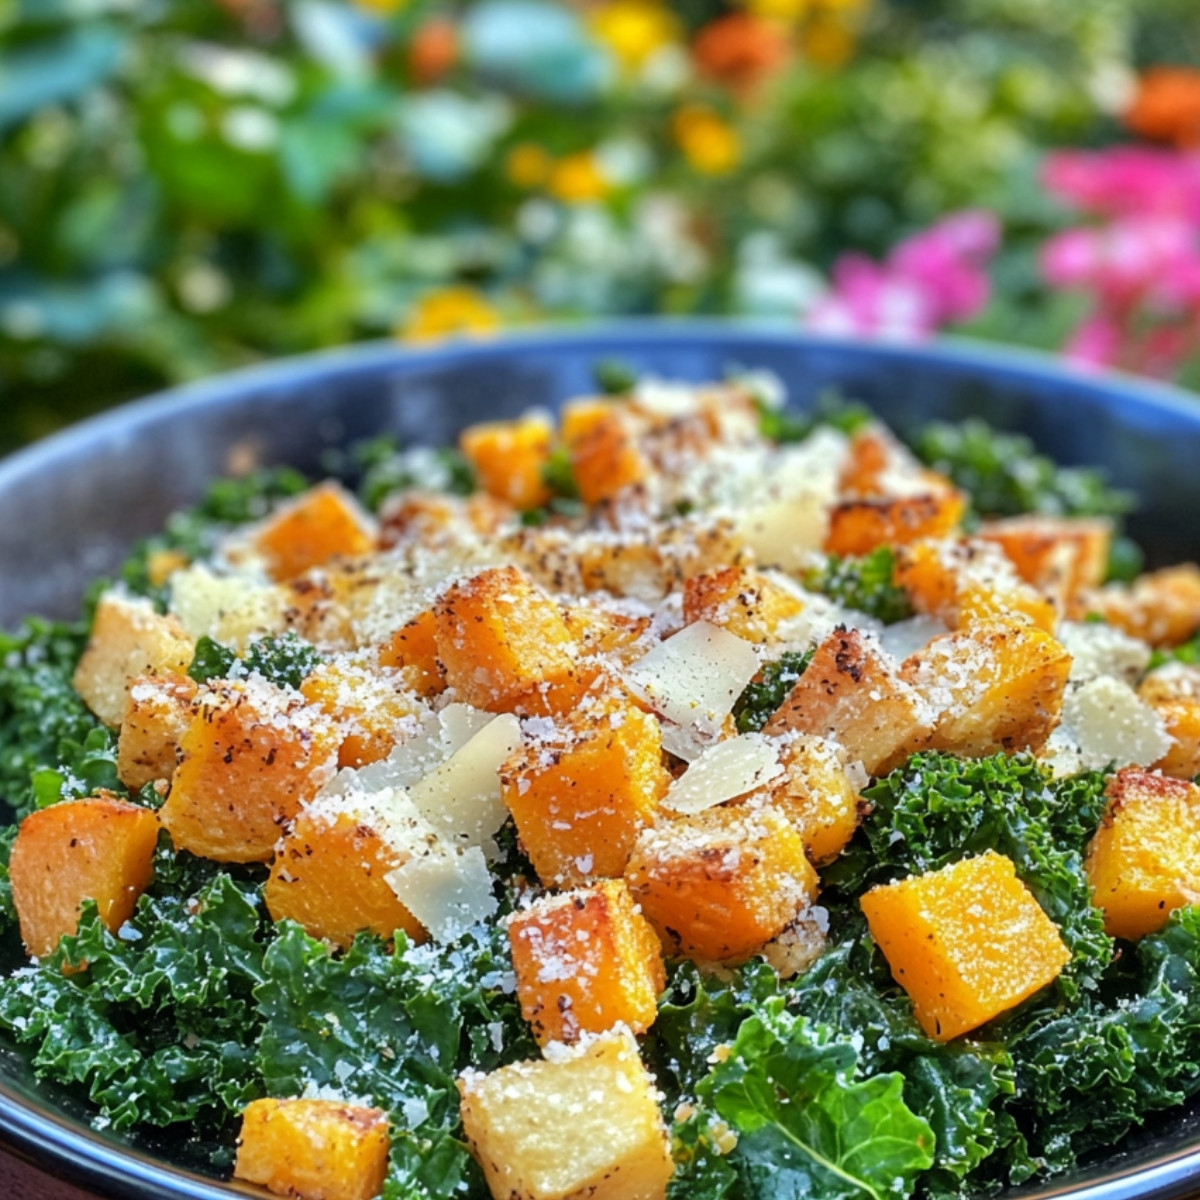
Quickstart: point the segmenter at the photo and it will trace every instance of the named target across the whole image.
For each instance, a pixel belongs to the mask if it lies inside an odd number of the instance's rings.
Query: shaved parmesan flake
[[[443,847],[434,839],[432,844],[386,875],[386,881],[398,899],[430,933],[434,940],[443,943],[453,941],[468,927],[490,917],[496,912],[498,905],[492,893],[491,877],[482,851],[477,846],[461,850]]]
[[[693,814],[761,788],[781,775],[783,771],[774,747],[761,734],[749,733],[719,742],[704,751],[669,788],[662,802],[667,807],[683,814]]]
[[[1083,682],[1105,676],[1117,678],[1131,684],[1135,684],[1145,671],[1150,659],[1151,649],[1149,645],[1113,626],[1104,623],[1062,622],[1058,632],[1059,639],[1073,657],[1069,678],[1072,682]]]
[[[1159,714],[1136,694],[1128,684],[1111,676],[1101,676],[1071,690],[1063,702],[1063,720],[1079,747],[1083,769],[1100,769],[1113,762],[1118,767],[1130,765],[1149,766],[1167,754],[1172,741]]]
[[[243,576],[219,576],[201,563],[176,571],[171,578],[169,608],[192,639],[207,636],[239,645],[252,633],[270,632],[282,628],[285,603],[281,589]]]

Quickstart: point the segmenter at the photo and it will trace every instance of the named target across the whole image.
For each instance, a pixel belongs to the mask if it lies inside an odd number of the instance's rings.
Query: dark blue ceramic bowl
[[[1129,527],[1155,563],[1200,558],[1200,533],[1191,522],[1200,512],[1200,402],[1178,391],[1118,378],[1079,374],[1042,357],[961,345],[903,348],[828,340],[716,323],[639,323],[418,351],[382,345],[320,355],[242,372],[174,391],[87,422],[0,463],[0,628],[13,626],[25,613],[73,616],[87,581],[115,568],[135,540],[157,529],[170,511],[195,501],[209,480],[247,462],[288,463],[316,472],[322,451],[390,429],[410,443],[444,444],[470,421],[516,414],[532,405],[550,406],[592,388],[591,367],[599,359],[621,357],[640,371],[695,381],[723,376],[731,367],[772,369],[784,380],[797,407],[806,407],[830,387],[868,404],[901,431],[936,417],[982,416],[1000,428],[1021,431],[1064,464],[1102,464],[1142,502]],[[259,1191],[219,1182],[189,1167],[198,1157],[183,1135],[125,1139],[92,1131],[82,1107],[59,1091],[37,1084],[22,1057],[0,1042],[0,1141],[17,1153],[104,1196],[143,1200],[222,1200]],[[1124,1200],[1133,1196],[1165,1199],[1200,1194],[1200,1105],[1163,1116],[1085,1170],[1009,1194],[1006,1200]]]

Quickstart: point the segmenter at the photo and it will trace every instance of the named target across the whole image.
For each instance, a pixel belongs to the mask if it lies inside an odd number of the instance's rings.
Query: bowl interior
[[[1141,501],[1128,527],[1156,564],[1198,557],[1200,541],[1189,520],[1200,504],[1200,405],[1169,389],[1071,373],[1039,357],[948,346],[911,349],[802,338],[792,334],[694,323],[622,327],[544,335],[413,353],[384,345],[308,358],[240,373],[117,410],[0,463],[0,628],[13,627],[25,613],[73,617],[87,582],[116,568],[136,539],[157,530],[168,512],[197,500],[209,479],[253,463],[289,463],[317,473],[323,451],[389,430],[408,444],[446,444],[465,424],[560,402],[593,389],[592,367],[598,360],[619,357],[641,372],[689,380],[715,379],[736,368],[772,370],[783,380],[796,407],[808,407],[829,388],[869,405],[901,432],[936,417],[982,416],[999,428],[1026,432],[1040,449],[1067,464],[1102,464]],[[78,1106],[34,1082],[23,1058],[0,1044],[0,1134],[14,1147],[108,1195],[207,1200],[242,1192],[186,1169],[204,1156],[171,1135],[125,1139],[92,1131]],[[1185,1195],[1200,1188],[1200,1108],[1162,1117],[1112,1156],[1046,1186],[1010,1193],[1028,1200],[1071,1193],[1089,1200]]]

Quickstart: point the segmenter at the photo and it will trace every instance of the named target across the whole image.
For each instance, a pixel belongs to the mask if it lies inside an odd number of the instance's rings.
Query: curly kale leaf
[[[759,678],[747,686],[736,702],[733,711],[739,733],[759,732],[786,698],[792,687],[808,667],[813,657],[813,649],[803,652],[785,652],[779,659],[764,665]]]
[[[893,582],[895,559],[892,549],[883,546],[862,557],[840,557],[829,554],[824,565],[808,572],[804,579],[805,588],[823,594],[845,606],[867,614],[886,624],[892,624],[913,616],[914,612],[907,593]]]
[[[260,981],[264,923],[254,887],[238,884],[221,872],[193,896],[157,889],[143,897],[132,920],[116,936],[105,927],[91,901],[85,907],[77,935],[64,937],[58,949],[35,967],[25,968],[0,981],[0,1026],[34,1049],[33,1066],[39,1077],[82,1086],[105,1120],[120,1130],[141,1123],[161,1125],[192,1121],[207,1129],[221,1129],[251,1099],[263,1093],[252,1050],[260,1027],[251,989]],[[77,969],[64,974],[64,964]]]
[[[874,806],[851,847],[827,874],[828,881],[856,895],[869,885],[934,870],[991,848],[1013,860],[1018,874],[1059,929],[1073,956],[1057,985],[1064,995],[1072,997],[1079,986],[1095,987],[1112,957],[1112,941],[1104,934],[1102,915],[1093,907],[1082,863],[1084,844],[1094,831],[1103,810],[1103,777],[1096,773],[1057,783],[1030,755],[995,755],[973,761],[933,752],[917,755],[863,793]]]
[[[240,658],[235,650],[207,636],[198,639],[192,661],[187,670],[188,675],[198,683],[206,683],[213,679],[227,679],[255,673],[280,687],[298,688],[322,661],[315,648],[292,631],[276,636],[267,636],[253,640]]]
[[[762,436],[771,441],[782,444],[804,441],[819,428],[827,427],[850,436],[875,420],[872,411],[860,404],[847,400],[835,391],[828,391],[819,396],[813,410],[806,412],[777,407],[758,401],[759,426]]]
[[[897,1073],[862,1076],[853,1044],[803,1017],[791,1015],[778,1003],[744,1021],[728,1053],[701,1085],[701,1095],[737,1135],[737,1145],[728,1158],[748,1197],[820,1197],[824,1200],[875,1200],[911,1194],[918,1176],[933,1164],[934,1133],[927,1122],[910,1111],[903,1098],[904,1079]]]
[[[482,1186],[478,1170],[461,1140],[456,1075],[469,1064],[482,1069],[536,1054],[512,993],[511,967],[502,930],[476,930],[449,951],[438,947],[409,947],[400,934],[393,954],[379,939],[361,935],[347,952],[337,957],[294,925],[285,925],[264,959],[265,981],[256,992],[266,1024],[257,1059],[270,1095],[298,1094],[311,1087],[367,1099],[395,1114],[392,1169],[385,1197],[446,1197]]]

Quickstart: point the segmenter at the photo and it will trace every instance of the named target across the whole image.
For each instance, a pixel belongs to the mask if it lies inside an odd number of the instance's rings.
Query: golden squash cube
[[[519,748],[500,768],[501,797],[514,818],[520,840],[543,884],[576,886],[596,879],[621,877],[638,833],[654,820],[671,779],[662,764],[659,721],[631,703],[615,701],[598,713],[580,711],[561,721],[554,734]]]
[[[1002,548],[1022,580],[1050,596],[1063,608],[1071,604],[1082,590],[1100,586],[1106,576],[1113,531],[1112,522],[1102,518],[1056,517],[1032,513],[986,522],[982,525],[977,536]]]
[[[180,758],[160,817],[176,847],[220,862],[269,861],[284,826],[321,788],[335,772],[340,735],[319,710],[269,684],[248,680],[214,682],[201,691],[193,705],[192,715],[180,741]]]
[[[1133,940],[1160,929],[1175,909],[1200,902],[1200,788],[1188,782],[1129,767],[1110,778],[1106,793],[1110,800],[1103,820],[1088,847],[1085,866],[1095,904],[1105,914],[1105,929],[1110,935]]]
[[[109,592],[102,595],[96,609],[89,641],[74,673],[73,686],[96,716],[111,728],[119,726],[124,715],[126,690],[131,680],[144,675],[185,675],[194,654],[194,644],[174,617],[157,614],[148,601],[130,598]]]
[[[267,519],[257,531],[253,544],[264,560],[271,577],[278,581],[290,580],[313,568],[322,566],[336,558],[356,557],[372,552],[376,545],[376,534],[373,523],[354,498],[339,485],[331,482],[318,485],[281,507]]]
[[[612,1032],[589,1040],[573,1051],[550,1060],[515,1063],[486,1075],[469,1073],[460,1079],[461,1113],[466,1138],[496,1200],[664,1200],[674,1165],[653,1079],[640,1060],[637,1045],[628,1031]]]
[[[1163,721],[1166,731],[1172,742],[1168,752],[1150,767],[1176,778],[1190,780],[1200,773],[1200,668],[1181,664],[1173,664],[1146,676],[1138,690],[1139,697],[1154,708]]]
[[[1190,563],[1166,568],[1140,576],[1132,585],[1111,584],[1099,589],[1082,592],[1076,606],[1077,614],[1098,613],[1111,624],[1154,646],[1171,647],[1185,642],[1200,629],[1200,567]]]
[[[851,763],[860,761],[870,775],[882,775],[928,744],[930,729],[926,719],[926,704],[876,645],[859,630],[837,629],[818,646],[810,664],[763,730],[769,737],[794,732],[832,739],[843,746]]]
[[[380,667],[404,670],[418,695],[428,698],[443,692],[446,686],[446,672],[438,658],[436,635],[437,621],[432,609],[426,609],[397,630],[379,651],[378,662]]]
[[[126,692],[126,704],[118,738],[117,773],[122,783],[133,792],[156,780],[170,780],[175,770],[178,744],[191,716],[191,706],[199,686],[188,676],[144,676],[132,680]]]
[[[233,1177],[264,1186],[276,1194],[304,1200],[374,1200],[381,1192],[387,1171],[390,1144],[388,1117],[382,1110],[332,1100],[267,1098],[251,1102],[244,1110]]]
[[[781,624],[804,610],[803,600],[779,583],[750,568],[723,567],[690,577],[684,582],[684,624],[705,621],[720,626],[750,642],[764,644],[774,639]]]
[[[596,505],[613,498],[627,487],[645,480],[650,468],[639,447],[635,429],[624,412],[613,410],[591,421],[586,431],[568,441],[570,460],[581,498],[587,505]]]
[[[98,796],[74,801],[64,801],[28,815],[21,824],[12,849],[9,869],[13,896],[23,940],[29,953],[39,958],[52,952],[64,934],[75,934],[83,901],[95,900],[101,920],[114,932],[132,915],[139,896],[151,882],[159,824],[154,811],[107,796]]]
[[[510,566],[491,568],[449,587],[434,605],[437,657],[444,667],[448,684],[455,689],[459,700],[493,712],[512,711],[531,691],[568,672],[573,664],[574,645],[557,604],[535,587],[520,569]]]
[[[460,449],[475,470],[479,484],[484,491],[520,510],[533,509],[545,504],[552,497],[542,471],[550,456],[554,442],[554,430],[548,416],[532,413],[515,420],[490,422],[470,426],[460,434]]]
[[[784,769],[783,779],[772,786],[771,801],[796,827],[811,860],[819,867],[835,860],[855,833],[861,818],[862,803],[846,773],[846,751],[836,743],[824,738],[800,734],[789,740],[781,739],[779,757]]]
[[[938,490],[925,494],[894,497],[843,500],[832,507],[824,548],[829,553],[844,556],[863,556],[884,545],[895,546],[927,538],[944,538],[958,530],[965,508],[965,498],[954,490]]]
[[[860,900],[872,936],[888,963],[896,981],[909,995],[918,1021],[929,1038],[945,1042],[976,1028],[1018,1004],[1055,980],[1071,957],[1057,928],[1016,875],[1013,863],[1003,855],[990,851],[937,870],[871,889]]]
[[[904,679],[920,692],[936,715],[930,747],[969,757],[982,757],[996,752],[1039,751],[1059,721],[1072,658],[1064,646],[1050,635],[1031,624],[1012,621],[985,621],[932,640],[925,648],[905,661],[900,671]]]
[[[301,925],[310,936],[324,939],[342,948],[349,946],[357,933],[366,930],[388,939],[401,929],[414,941],[424,941],[424,929],[397,897],[384,878],[410,857],[392,844],[368,813],[342,812],[323,814],[306,809],[297,816],[277,848],[268,882],[264,885],[264,899],[273,921],[290,919]]]
[[[551,1041],[573,1043],[586,1033],[602,1033],[621,1022],[637,1034],[645,1033],[657,1016],[657,997],[666,984],[661,946],[652,928],[637,909],[623,880],[611,880],[571,892],[545,897],[509,917],[508,932],[522,1013],[541,1046]]]
[[[662,822],[639,835],[625,874],[630,890],[669,950],[702,960],[743,961],[784,930],[817,895],[818,881],[800,836],[782,813],[771,807],[732,805],[714,807],[696,814]]]

